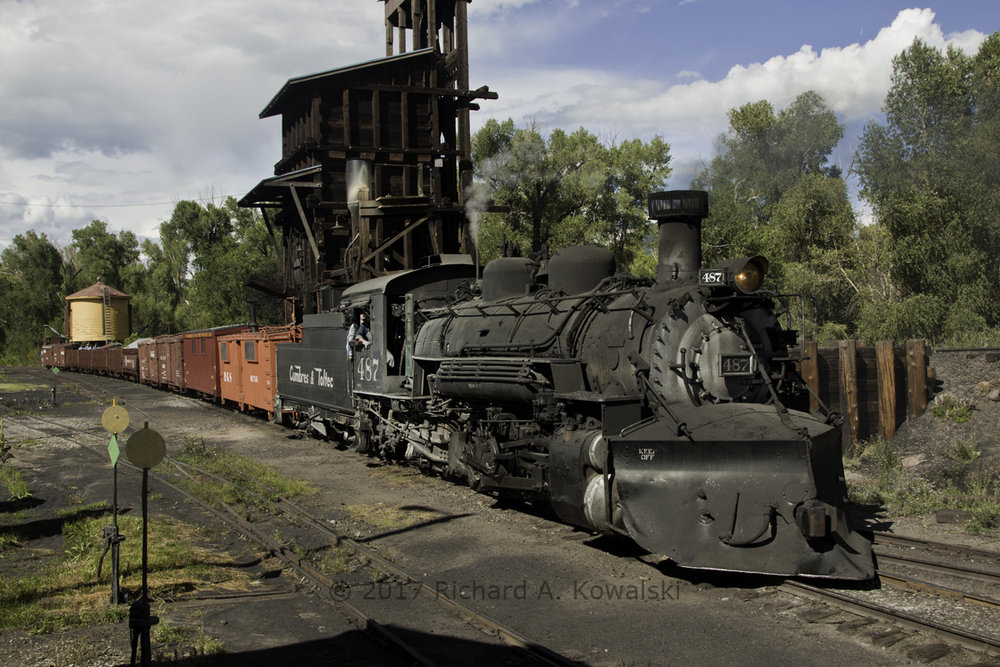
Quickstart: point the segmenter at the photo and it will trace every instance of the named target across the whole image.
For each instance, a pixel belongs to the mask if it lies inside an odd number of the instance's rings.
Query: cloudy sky
[[[171,0],[0,0],[0,249],[29,228],[62,245],[70,243],[72,230],[101,218],[114,232],[125,228],[153,239],[179,199],[216,200],[241,195],[272,172],[280,153],[280,120],[257,115],[287,79],[384,56],[383,4],[377,0]],[[804,90],[818,90],[849,130],[836,158],[846,170],[864,122],[877,117],[889,83],[892,58],[918,38],[937,47],[952,45],[974,54],[984,37],[1000,28],[1000,3],[995,0],[934,0],[931,6],[886,0],[839,0],[825,3],[783,0],[475,0],[470,4],[470,60],[472,88],[487,84],[501,96],[473,114],[474,129],[490,117],[535,123],[544,129],[584,127],[608,140],[662,135],[672,148],[674,172],[669,187],[686,188],[697,167],[712,158],[715,138],[727,128],[726,110],[754,100],[768,99],[780,110]]]

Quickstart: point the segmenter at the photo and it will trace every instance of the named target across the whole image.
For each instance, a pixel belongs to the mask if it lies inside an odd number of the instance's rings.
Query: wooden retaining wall
[[[800,371],[807,384],[826,406],[844,415],[844,445],[846,449],[858,442],[875,437],[892,438],[899,426],[907,419],[919,416],[927,409],[928,396],[928,354],[924,340],[910,340],[903,346],[895,346],[889,341],[880,341],[873,347],[863,341],[846,340],[820,345],[814,342],[806,342],[803,347],[804,357]],[[815,397],[810,396],[808,408],[813,411],[818,405]],[[800,351],[795,349],[792,356],[798,356]]]

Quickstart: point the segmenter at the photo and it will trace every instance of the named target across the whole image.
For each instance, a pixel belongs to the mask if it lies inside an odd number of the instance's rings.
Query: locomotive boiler
[[[668,556],[684,567],[867,580],[874,575],[870,543],[850,529],[843,508],[846,497],[839,430],[833,420],[788,409],[786,401],[804,388],[786,351],[797,335],[781,326],[775,314],[775,295],[760,290],[768,265],[763,257],[742,258],[707,269],[700,267],[700,224],[707,211],[707,194],[684,190],[651,196],[650,215],[659,225],[659,258],[655,281],[616,273],[612,255],[600,247],[569,247],[542,264],[519,256],[497,259],[486,266],[478,290],[450,300],[438,292],[435,307],[415,304],[405,285],[414,280],[426,292],[429,284],[410,275],[355,285],[342,295],[343,312],[376,307],[383,320],[382,344],[349,361],[353,411],[328,412],[323,422],[353,428],[362,447],[416,461],[485,491],[507,492],[548,500],[561,520],[600,533],[628,535],[645,549]],[[380,379],[367,353],[377,362],[386,355],[402,363]]]

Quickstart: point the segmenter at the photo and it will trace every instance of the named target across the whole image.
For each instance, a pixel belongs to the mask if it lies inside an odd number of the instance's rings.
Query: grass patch
[[[348,506],[345,509],[352,517],[379,529],[386,530],[398,529],[407,527],[436,518],[438,514],[426,510],[390,507],[380,504],[374,505],[365,505],[361,504]]]
[[[345,545],[341,545],[333,546],[323,554],[319,561],[318,566],[321,571],[328,576],[350,572],[354,571],[362,564],[353,549]]]
[[[427,475],[423,473],[411,466],[386,465],[381,467],[372,469],[370,473],[372,477],[379,478],[394,488],[409,487],[414,487],[428,483],[430,479]]]
[[[21,471],[8,464],[0,466],[0,482],[6,490],[10,500],[20,500],[30,498],[32,495],[23,477]]]
[[[967,443],[963,441],[958,441],[945,448],[944,453],[948,458],[959,463],[966,464],[971,464],[979,458],[981,454],[974,441]]]
[[[110,592],[110,565],[106,557],[101,581],[96,576],[98,562],[103,546],[101,535],[103,526],[110,522],[110,515],[86,516],[94,508],[74,507],[65,517],[62,529],[64,544],[62,553],[56,558],[42,565],[36,573],[16,578],[0,579],[0,627],[40,634],[102,622],[119,622],[128,615],[127,608],[107,605]],[[246,575],[227,567],[226,555],[194,546],[197,528],[172,519],[156,519],[149,522],[148,582],[151,596],[168,595],[174,592],[191,590],[209,584],[245,589],[249,582]],[[121,545],[120,562],[121,588],[137,594],[141,583],[141,517],[119,515],[120,532],[128,537]]]
[[[943,478],[937,483],[930,481],[914,470],[904,468],[890,441],[878,439],[865,444],[857,458],[844,460],[845,468],[861,473],[860,479],[848,483],[850,501],[867,505],[883,505],[892,513],[903,516],[915,516],[945,509],[970,511],[974,517],[967,527],[970,532],[985,532],[1000,528],[1000,473],[996,471],[981,472],[972,476],[958,475],[956,479]],[[975,445],[959,442],[948,448],[949,457],[966,465],[978,459],[979,452]]]
[[[30,391],[49,391],[52,387],[49,385],[38,384],[32,383],[23,383],[0,381],[0,394],[25,392]]]
[[[286,477],[269,467],[243,456],[226,452],[216,447],[207,447],[202,439],[186,438],[177,460],[193,465],[227,480],[223,481],[212,477],[184,478],[178,483],[198,497],[208,502],[239,506],[251,509],[264,509],[265,500],[288,499],[316,494],[316,488],[307,482]]]
[[[220,642],[208,636],[200,629],[184,625],[176,626],[162,618],[160,623],[155,626],[152,635],[153,642],[168,645],[181,645],[185,647],[190,647],[195,655],[220,655],[226,652],[224,645]]]
[[[974,407],[970,401],[956,398],[950,394],[944,394],[935,399],[933,409],[933,414],[940,418],[949,420],[956,424],[960,424],[968,421],[971,417]]]

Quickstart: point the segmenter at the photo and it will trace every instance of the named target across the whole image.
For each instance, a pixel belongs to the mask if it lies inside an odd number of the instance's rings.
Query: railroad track
[[[997,565],[997,553],[911,539],[889,534],[877,534],[876,538],[883,589],[899,588],[961,604],[973,605],[994,611],[1000,608],[999,595],[988,595],[886,569],[886,566],[914,567],[943,576],[959,576],[991,586],[997,584],[997,576],[990,564]],[[333,529],[322,520],[290,502],[280,499],[273,504],[275,509],[329,538],[332,544],[348,548],[372,564],[373,570],[392,577],[398,585],[421,591],[423,597],[452,608],[454,612],[474,622],[478,629],[501,638],[505,643],[521,647],[535,664],[576,664],[535,644],[515,631],[480,615],[459,600],[455,600],[428,585],[418,577],[398,567],[364,545]],[[1000,638],[954,624],[930,618],[864,597],[864,592],[824,588],[799,581],[788,581],[777,588],[796,597],[821,603],[865,617],[880,619],[938,637],[955,644],[996,657],[1000,656]],[[250,524],[239,529],[283,560],[318,592],[331,600],[376,633],[381,626],[369,614],[351,604],[343,593],[350,590],[351,584],[324,574],[294,554],[288,546],[279,543]],[[212,510],[224,512],[227,523],[239,525],[241,517],[226,510]],[[402,650],[417,663],[429,664],[427,656]],[[178,461],[178,467],[187,466],[187,474],[214,475]],[[110,399],[112,392],[94,385],[94,396],[100,394]],[[128,410],[154,418],[133,403],[129,403]],[[398,637],[382,636],[386,641],[396,645],[401,641]],[[960,564],[940,562],[941,557],[964,561]],[[58,435],[72,438],[64,429]],[[93,430],[95,437],[103,433],[98,429]]]
[[[1000,657],[1000,596],[983,590],[1000,589],[1000,555],[992,551],[883,533],[874,533],[878,566],[877,573],[882,590],[896,589],[939,600],[941,605],[963,605],[980,609],[998,620],[992,624],[993,633],[981,631],[936,618],[931,604],[917,611],[887,604],[862,591],[833,590],[795,580],[787,581],[778,588],[797,597],[821,603],[865,617],[888,621],[902,626],[931,634],[945,640],[994,657]],[[905,571],[917,569],[924,574],[919,577]],[[980,590],[969,590],[970,584]],[[923,578],[928,575],[938,580]]]
[[[929,593],[943,597],[1000,609],[1000,553],[973,547],[942,543],[884,533],[875,533],[875,545],[879,566],[878,573],[883,582],[905,589]],[[972,582],[980,588],[979,592],[957,589],[952,585],[927,580],[923,576],[942,577],[963,582]],[[916,570],[924,574],[919,577],[899,572],[900,568],[907,570]],[[897,568],[896,572],[886,566]]]
[[[326,522],[288,500],[255,493],[261,502],[266,502],[278,512],[328,538],[333,546],[351,549],[376,576],[392,575],[395,589],[405,586],[412,592],[404,601],[439,607],[451,618],[451,623],[471,628],[522,653],[521,664],[566,666],[581,664],[557,653],[523,635],[516,630],[482,614],[438,588],[432,587],[420,577],[400,567],[368,547],[329,526]],[[160,469],[149,472],[152,477],[236,529],[282,562],[312,587],[311,591],[338,607],[367,631],[396,648],[416,664],[435,665],[436,661],[387,627],[351,600],[351,584],[326,574],[306,559],[300,557],[290,545],[281,543],[258,525],[246,519],[240,510],[222,503],[208,503],[185,489],[178,477],[210,476],[217,482],[238,482],[167,455],[164,460],[178,473],[171,479]],[[20,413],[20,425],[36,431],[45,437],[66,440],[84,452],[107,460],[107,454],[103,447],[105,436],[103,430],[98,427],[81,431],[68,429],[65,424],[36,415]],[[129,402],[128,409],[153,421],[152,415]],[[124,468],[140,471],[123,458],[119,462]],[[35,422],[40,426],[29,426],[25,421]],[[106,396],[109,392],[94,388]]]

